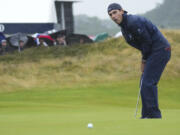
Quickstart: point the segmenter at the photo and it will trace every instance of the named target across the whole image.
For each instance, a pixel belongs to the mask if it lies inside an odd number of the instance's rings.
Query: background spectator
[[[56,39],[56,44],[54,45],[58,45],[65,46],[67,45],[65,38],[65,36],[63,35],[58,35]]]
[[[19,40],[19,50],[18,48],[19,52],[20,52],[24,50],[25,42],[23,40]]]
[[[9,48],[7,44],[7,41],[4,39],[2,40],[1,41],[0,54],[3,55],[7,54],[9,50]]]
[[[48,45],[44,40],[43,38],[39,38],[39,46],[43,46],[48,47]]]

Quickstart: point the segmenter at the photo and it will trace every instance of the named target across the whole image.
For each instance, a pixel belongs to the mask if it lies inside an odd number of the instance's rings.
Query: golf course
[[[110,38],[103,42],[83,45],[75,45],[64,47],[60,47],[56,46],[47,48],[43,47],[36,48],[36,47],[28,49],[20,53],[9,54],[5,56],[0,56],[0,135],[170,135],[180,135],[180,44],[180,31],[174,30],[163,30],[162,32],[172,45],[172,57],[165,70],[159,83],[159,105],[162,112],[162,119],[138,119],[141,115],[141,100],[138,109],[138,114],[136,118],[134,117],[139,89],[139,84],[141,73],[140,69],[141,55],[136,49],[129,47],[123,38],[114,39]],[[92,123],[94,128],[87,128],[88,123]]]

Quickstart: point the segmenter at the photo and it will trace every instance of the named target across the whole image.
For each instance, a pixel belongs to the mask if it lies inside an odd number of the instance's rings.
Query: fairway
[[[27,89],[13,92],[2,92],[0,95],[0,131],[1,135],[73,135],[124,135],[169,135],[169,133],[176,135],[180,134],[179,124],[180,126],[180,100],[178,97],[180,84],[178,84],[179,80],[174,80],[168,81],[164,80],[161,82],[160,93],[160,105],[162,109],[163,119],[161,120],[145,120],[135,119],[134,116],[135,107],[138,90],[137,81],[132,81],[117,83],[109,83],[100,85],[94,85],[83,87],[64,88],[52,87],[39,89],[35,88],[31,90]],[[88,123],[94,123],[94,129],[88,129],[87,126]],[[138,112],[138,117],[140,117],[140,108]],[[169,93],[170,90],[173,93]]]

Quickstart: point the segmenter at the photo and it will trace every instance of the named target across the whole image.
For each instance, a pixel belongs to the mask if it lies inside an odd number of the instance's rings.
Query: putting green
[[[176,94],[178,93],[178,85],[177,81],[162,81],[161,87],[164,91],[160,91],[160,104],[162,108],[163,120],[142,120],[134,118],[134,114],[138,90],[137,81],[129,81],[116,84],[108,84],[93,86],[61,89],[49,87],[50,88],[39,89],[35,88],[30,91],[26,90],[13,92],[4,92],[0,94],[0,134],[3,135],[73,135],[124,135],[170,135],[179,135],[180,131],[179,127],[180,123],[180,109],[179,105],[180,105],[179,99]],[[94,129],[87,129],[87,123],[94,123]],[[140,117],[140,108],[138,112],[138,117]]]
[[[2,135],[53,135],[72,135],[70,134],[79,135],[102,135],[100,134],[107,135],[117,135],[121,134],[130,135],[153,135],[151,134],[158,135],[169,135],[170,132],[173,135],[178,135],[180,132],[179,126],[180,124],[180,119],[178,115],[180,114],[180,110],[163,110],[164,116],[164,120],[141,120],[133,118],[134,109],[130,108],[110,107],[104,107],[82,106],[82,108],[66,108],[59,106],[53,106],[49,107],[40,107],[36,106],[32,107],[20,107],[15,109],[11,108],[5,110],[7,111],[1,111],[0,118],[0,131]],[[87,124],[91,122],[94,124],[94,129],[87,129]]]

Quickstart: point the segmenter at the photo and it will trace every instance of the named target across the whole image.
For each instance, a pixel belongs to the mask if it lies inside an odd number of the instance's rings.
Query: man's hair
[[[109,5],[107,10],[108,12],[108,13],[113,10],[122,10],[126,13],[128,12],[124,10],[123,9],[120,4],[116,3],[113,3]]]

